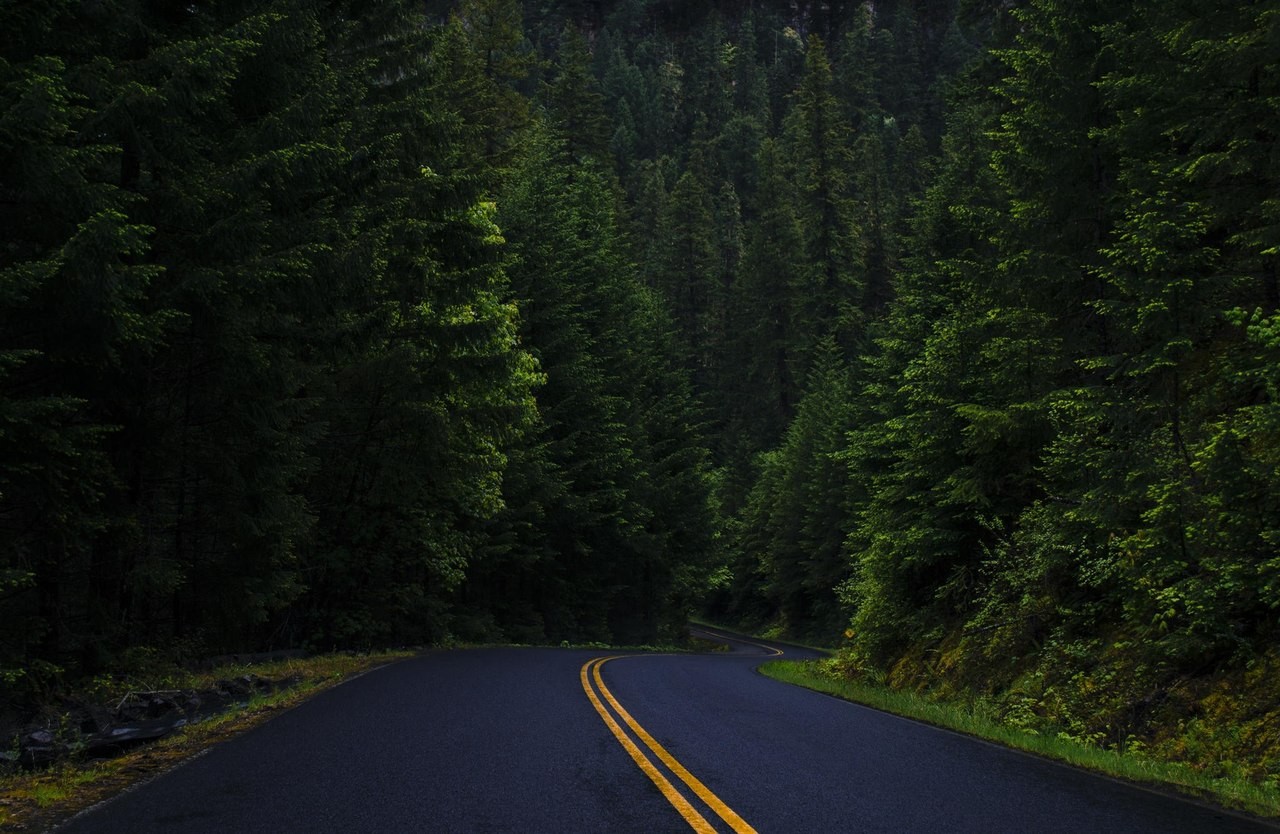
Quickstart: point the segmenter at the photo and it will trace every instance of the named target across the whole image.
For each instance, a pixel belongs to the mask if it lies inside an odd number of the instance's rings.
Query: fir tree
[[[822,41],[811,35],[805,55],[805,72],[795,92],[795,103],[787,119],[786,133],[797,185],[799,218],[803,235],[802,259],[795,274],[794,296],[802,300],[800,332],[802,355],[810,356],[820,338],[837,333],[847,351],[852,347],[847,340],[860,330],[863,322],[859,310],[864,291],[862,269],[863,247],[859,231],[855,226],[850,139],[850,130],[832,90],[831,70]]]

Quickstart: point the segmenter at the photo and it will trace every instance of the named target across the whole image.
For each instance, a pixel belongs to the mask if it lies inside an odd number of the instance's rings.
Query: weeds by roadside
[[[1146,757],[1140,750],[1120,751],[1089,745],[1063,735],[1032,732],[1005,724],[971,704],[931,700],[915,692],[901,691],[828,673],[823,666],[827,661],[782,661],[765,662],[759,670],[771,678],[829,694],[849,701],[966,734],[1124,780],[1162,787],[1227,807],[1270,818],[1280,817],[1280,787],[1241,778],[1208,775],[1184,763],[1161,761]]]
[[[409,650],[366,655],[337,654],[256,664],[235,664],[201,672],[175,673],[163,680],[145,682],[148,687],[160,682],[167,689],[204,689],[215,685],[217,681],[248,676],[296,681],[291,687],[271,692],[257,692],[225,711],[188,726],[184,730],[111,759],[63,761],[46,770],[14,773],[0,778],[0,829],[40,831],[112,796],[130,786],[151,777],[212,746],[261,723],[278,712],[302,702],[321,691],[370,670],[415,655]],[[105,702],[123,697],[142,686],[138,681],[103,679],[96,680],[88,692]]]

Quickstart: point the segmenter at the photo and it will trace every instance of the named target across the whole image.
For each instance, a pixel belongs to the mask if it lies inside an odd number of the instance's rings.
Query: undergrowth
[[[1044,726],[1016,725],[989,700],[952,698],[936,699],[911,690],[895,689],[879,682],[850,675],[843,659],[832,658],[813,661],[772,661],[760,666],[762,672],[770,677],[885,711],[956,731],[1125,780],[1167,787],[1194,797],[1266,817],[1280,817],[1280,786],[1271,781],[1248,777],[1242,768],[1210,768],[1157,756],[1157,747],[1130,744],[1126,749],[1108,748],[1073,735],[1068,727],[1055,732]]]

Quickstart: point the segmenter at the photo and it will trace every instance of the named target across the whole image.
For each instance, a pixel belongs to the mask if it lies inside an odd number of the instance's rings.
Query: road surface
[[[1096,776],[767,679],[754,670],[767,657],[811,657],[806,650],[738,639],[731,652],[695,655],[617,655],[596,650],[498,648],[437,652],[377,670],[344,684],[65,824],[60,833],[143,834],[425,832],[619,833],[638,832],[1017,832],[1109,832],[1174,834],[1277,831],[1277,827]]]

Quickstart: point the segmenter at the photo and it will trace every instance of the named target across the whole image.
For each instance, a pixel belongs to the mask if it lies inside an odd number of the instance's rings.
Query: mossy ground
[[[1069,697],[1058,695],[1056,683],[1022,681],[1000,694],[976,695],[951,683],[925,691],[920,688],[921,674],[907,659],[895,666],[888,676],[861,675],[848,655],[817,661],[775,661],[760,667],[766,675],[899,715],[937,725],[1126,780],[1159,786],[1226,807],[1270,818],[1280,818],[1280,783],[1276,776],[1280,707],[1274,699],[1280,660],[1271,657],[1230,675],[1187,682],[1177,697],[1166,696],[1157,707],[1144,706],[1141,726],[1131,720],[1120,743],[1115,743],[1114,733],[1096,729],[1107,724],[1078,720],[1085,703],[1106,704],[1124,699],[1132,686],[1117,665],[1102,664],[1082,676],[1079,672],[1068,677],[1077,686]],[[1130,701],[1130,717],[1137,714]]]

